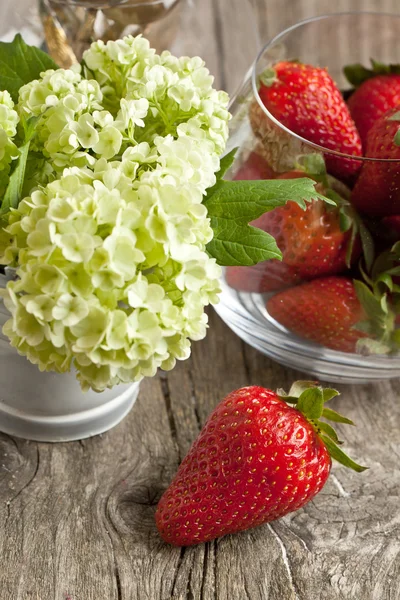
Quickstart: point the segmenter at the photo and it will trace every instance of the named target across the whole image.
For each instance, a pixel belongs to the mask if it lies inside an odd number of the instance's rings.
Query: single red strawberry
[[[349,82],[356,88],[350,96],[348,103],[350,113],[356,125],[362,141],[363,147],[365,150],[367,134],[377,119],[390,109],[400,105],[400,65],[387,65],[371,60],[371,68],[366,68],[360,64],[349,65],[344,68],[344,72]]]
[[[338,351],[351,353],[357,351],[368,354],[374,353],[381,354],[399,350],[400,342],[395,326],[396,314],[390,292],[392,286],[390,273],[386,273],[383,278],[376,272],[373,281],[366,277],[366,282],[335,276],[317,279],[278,293],[267,301],[267,310],[270,316],[283,326],[301,337]],[[378,257],[376,264],[378,264],[382,257]]]
[[[240,166],[233,179],[236,180],[253,180],[272,179],[275,177],[275,173],[264,158],[255,152],[251,152],[245,162]]]
[[[282,261],[273,259],[250,267],[228,267],[225,272],[226,281],[230,287],[241,291],[265,293],[282,289],[316,277],[341,273],[353,262],[357,260],[360,254],[361,248],[358,238],[353,239],[353,231],[351,225],[346,231],[342,231],[343,227],[340,208],[333,208],[319,199],[308,204],[305,211],[295,203],[289,201],[286,205],[264,214],[252,224],[272,235],[283,255]],[[287,179],[304,177],[306,172],[298,170],[279,175],[277,179]],[[326,194],[327,190],[323,185],[319,185],[319,193]]]
[[[275,65],[273,69],[269,69],[261,79],[259,97],[266,108],[277,120],[287,128],[305,139],[328,149],[360,157],[362,153],[361,140],[347,106],[339,90],[326,69],[296,62],[283,61]],[[341,158],[327,153],[325,157],[328,172],[341,179],[351,179],[361,166],[359,161]],[[252,122],[254,131],[268,144],[268,134],[253,117]],[[276,130],[270,133],[276,146]],[[265,114],[262,123],[266,124],[268,118]],[[272,167],[276,168],[272,162]]]
[[[400,75],[379,75],[375,77],[367,80],[351,95],[348,101],[348,106],[352,117],[357,127],[364,148],[366,148],[367,134],[377,119],[389,110],[400,104]]]
[[[244,530],[281,517],[303,506],[321,490],[327,480],[331,467],[331,456],[356,471],[365,470],[345,455],[336,445],[339,441],[335,432],[329,424],[320,420],[320,416],[345,423],[352,422],[324,406],[324,402],[337,395],[335,390],[324,390],[311,382],[296,382],[287,396],[281,389],[277,393],[258,386],[245,387],[229,394],[214,410],[180,467],[170,486],[160,500],[156,513],[156,523],[163,540],[174,545],[186,546],[208,541],[224,535]],[[285,399],[297,407],[288,406]]]
[[[267,303],[267,310],[270,316],[288,329],[301,337],[342,352],[355,352],[357,343],[359,339],[367,335],[353,328],[359,322],[366,319],[366,315],[357,296],[352,280],[344,277],[329,277],[315,280],[279,293],[270,298]]]
[[[366,157],[381,159],[393,159],[398,162],[365,161],[351,196],[351,201],[358,211],[370,217],[382,217],[400,214],[400,146],[395,143],[395,137],[399,130],[400,124],[398,118],[400,106],[390,110],[377,120],[368,132],[366,144]]]

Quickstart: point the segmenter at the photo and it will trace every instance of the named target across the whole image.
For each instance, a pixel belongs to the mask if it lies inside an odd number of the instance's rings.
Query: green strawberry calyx
[[[335,430],[327,421],[345,424],[354,425],[352,421],[339,413],[325,406],[328,401],[340,394],[337,390],[330,388],[324,388],[318,385],[318,382],[310,381],[297,381],[291,387],[287,394],[283,389],[277,389],[277,394],[281,400],[294,405],[297,410],[303,415],[312,426],[318,436],[326,447],[331,457],[341,464],[357,472],[361,472],[369,468],[360,465],[354,461],[338,446],[342,444]]]
[[[371,59],[371,68],[367,68],[360,63],[351,64],[344,67],[343,71],[345,76],[351,85],[358,87],[365,81],[379,75],[383,75],[400,74],[400,64],[385,64]]]
[[[400,313],[400,287],[393,278],[400,275],[400,242],[397,242],[391,249],[380,254],[374,262],[369,276],[361,269],[364,281],[354,280],[355,291],[366,315],[366,319],[356,324],[354,328],[366,334],[366,336],[357,341],[357,350],[363,354],[387,354],[399,352],[400,348],[400,330],[396,322]]]
[[[271,87],[272,85],[278,81],[278,79],[276,71],[273,67],[270,67],[266,69],[259,75],[258,80],[259,85],[262,84],[267,87]]]

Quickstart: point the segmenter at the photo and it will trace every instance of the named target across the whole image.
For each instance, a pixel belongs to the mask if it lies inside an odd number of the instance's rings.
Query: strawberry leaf
[[[335,443],[331,438],[326,435],[321,434],[321,438],[325,445],[331,457],[341,464],[357,472],[362,472],[369,468],[365,467],[358,464],[345,454]]]
[[[332,409],[324,407],[324,408],[322,412],[322,417],[327,419],[333,422],[341,423],[345,424],[354,425],[354,424],[351,420],[337,412]]]
[[[378,316],[382,315],[382,307],[380,299],[376,297],[370,288],[364,283],[358,280],[354,280],[354,285],[357,296],[364,309],[368,316],[372,318]]]
[[[362,65],[363,64],[357,63],[345,66],[343,70],[347,79],[354,87],[358,87],[365,81],[379,75],[400,74],[400,64],[386,64],[378,62],[371,58],[371,64],[372,68],[367,68]]]
[[[314,387],[306,390],[299,397],[297,405],[297,409],[305,415],[309,419],[313,420],[317,420],[321,417],[323,409],[324,402],[323,391],[321,387]]]
[[[369,231],[359,217],[357,220],[357,226],[361,241],[365,263],[368,270],[370,270],[373,264],[375,256],[375,248],[373,239]]]
[[[393,139],[394,143],[398,146],[400,146],[400,128],[399,128],[396,133]]]
[[[328,402],[329,401],[333,398],[339,395],[340,395],[338,391],[334,389],[330,388],[324,388],[323,391],[323,397],[324,403]]]
[[[374,76],[372,70],[365,68],[361,63],[356,63],[349,65],[345,66],[343,70],[345,76],[349,83],[355,87],[361,86],[361,83]]]
[[[324,158],[322,154],[316,153],[311,153],[307,154],[302,154],[297,157],[297,162],[296,166],[303,170],[310,175],[326,175],[326,167]]]
[[[389,121],[400,121],[400,111],[398,111],[389,117],[388,118]]]
[[[271,87],[274,83],[278,81],[276,72],[274,68],[270,67],[270,68],[265,69],[260,75],[258,79],[259,82],[267,87]]]
[[[328,203],[334,203],[315,191],[315,182],[309,178],[301,178],[290,180],[232,181],[220,180],[209,190],[204,200],[214,233],[213,239],[207,246],[207,251],[222,266],[250,266],[272,258],[281,259],[281,253],[275,242],[274,237],[247,224],[263,214],[285,204],[289,200],[295,202],[305,210],[306,203],[316,199],[321,199]]]
[[[14,102],[18,101],[19,90],[22,86],[39,77],[41,72],[51,69],[58,69],[57,64],[51,59],[49,55],[37,48],[26,44],[19,33],[11,43],[0,42],[0,90],[7,90],[10,94]]]
[[[319,420],[317,426],[319,430],[323,432],[327,435],[337,444],[342,444],[343,442],[339,440],[339,439],[336,432],[330,424],[320,421]]]

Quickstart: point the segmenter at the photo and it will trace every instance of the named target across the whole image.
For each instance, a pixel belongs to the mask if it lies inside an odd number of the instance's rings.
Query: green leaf
[[[36,128],[41,116],[33,116],[28,119],[22,117],[21,120],[24,132],[24,141],[25,143],[32,140],[32,139],[36,133]]]
[[[343,442],[339,440],[339,439],[336,432],[330,424],[320,421],[319,420],[317,425],[319,430],[320,430],[330,437],[336,444],[342,444]]]
[[[399,128],[396,133],[393,139],[394,143],[398,146],[400,146],[400,128]]]
[[[36,133],[36,126],[40,117],[32,117],[27,120],[22,120],[23,127],[25,135],[24,143],[19,149],[19,156],[15,167],[10,177],[9,182],[0,207],[0,214],[3,214],[7,212],[12,208],[17,208],[22,196],[23,187],[25,178],[25,174],[29,151],[31,141]]]
[[[379,298],[377,298],[366,284],[358,280],[354,280],[354,285],[357,296],[365,311],[369,317],[376,317],[382,315],[382,306]]]
[[[266,69],[260,74],[260,75],[258,79],[260,84],[261,83],[265,85],[265,86],[270,87],[277,81],[278,81],[275,69],[271,67]]]
[[[324,403],[328,402],[329,401],[333,398],[341,394],[337,390],[330,388],[323,388],[323,397]]]
[[[400,121],[400,111],[398,111],[392,115],[387,119],[390,121]]]
[[[337,412],[332,409],[324,407],[324,408],[322,412],[322,417],[323,417],[333,422],[341,423],[345,424],[354,425],[354,424],[351,420]]]
[[[376,76],[377,75],[400,74],[400,64],[389,64],[387,65],[371,59],[371,69],[365,67],[359,63],[348,65],[343,69],[345,75],[347,79],[354,87],[358,87],[365,81]]]
[[[290,180],[230,181],[219,180],[208,192],[204,201],[214,234],[213,238],[207,246],[207,251],[222,266],[250,266],[272,258],[281,259],[281,253],[275,242],[274,238],[265,232],[247,225],[263,214],[285,204],[289,200],[295,202],[305,209],[307,203],[314,199],[319,199],[333,203],[315,191],[315,182],[309,178],[302,178]]]
[[[297,405],[297,409],[305,415],[309,419],[313,420],[317,420],[321,417],[324,403],[323,392],[321,387],[315,387],[305,390],[299,397]]]
[[[372,71],[366,68],[360,63],[352,64],[344,67],[343,71],[346,78],[349,82],[351,84],[355,87],[357,87],[366,80],[374,76]]]
[[[224,266],[251,266],[264,261],[272,259],[276,259],[281,260],[282,254],[277,245],[274,238],[269,234],[261,230],[254,227],[237,225],[234,223],[227,223],[226,220],[212,219],[212,226],[214,230],[214,236],[207,246],[207,251],[212,257],[216,258],[219,265]]]
[[[375,282],[375,284],[381,284],[381,283],[389,289],[389,291],[393,292],[394,283],[390,273],[386,272],[381,274]]]
[[[324,158],[322,154],[318,153],[310,153],[308,154],[304,154],[297,157],[297,163],[300,168],[304,169],[305,173],[311,175],[326,175],[326,167]]]
[[[340,211],[339,214],[339,219],[340,229],[342,232],[346,232],[350,230],[350,229],[354,224],[354,220],[352,215],[348,213],[347,208],[346,206],[343,206]]]
[[[360,236],[363,252],[365,263],[369,271],[372,267],[375,256],[375,247],[373,239],[369,231],[365,226],[359,217],[357,220],[357,226]]]
[[[331,457],[341,464],[357,472],[361,472],[365,471],[368,467],[365,467],[358,464],[345,454],[335,443],[331,438],[326,435],[321,434],[321,438],[325,445]]]
[[[16,167],[10,177],[9,182],[0,209],[0,214],[3,214],[7,212],[12,208],[17,208],[21,198],[24,180],[25,171],[30,145],[30,141],[19,148],[20,153]]]
[[[238,148],[236,147],[220,159],[220,168],[218,172],[216,174],[217,180],[218,180],[222,179],[225,174],[230,168],[234,162],[236,153],[237,153]]]
[[[11,95],[14,102],[18,102],[18,96],[19,90],[22,86],[39,77],[41,72],[50,69],[57,69],[59,68],[49,55],[37,48],[26,44],[19,33],[11,43],[0,42],[0,89],[8,91]]]

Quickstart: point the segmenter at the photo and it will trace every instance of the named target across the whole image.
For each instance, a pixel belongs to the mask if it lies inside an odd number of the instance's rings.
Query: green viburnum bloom
[[[17,113],[14,109],[14,104],[8,91],[0,91],[0,195],[4,194],[9,179],[10,165],[11,161],[18,157],[18,150],[13,140],[16,134],[19,117]]]
[[[5,214],[0,235],[1,264],[17,267],[17,278],[7,284],[3,299],[12,316],[3,329],[19,352],[43,370],[66,371],[74,368],[83,389],[103,390],[108,387],[154,375],[158,367],[169,369],[190,354],[190,341],[204,338],[208,321],[203,307],[218,301],[220,268],[205,250],[213,235],[203,198],[207,189],[214,185],[228,134],[227,94],[212,89],[213,79],[199,58],[176,58],[167,52],[157,55],[145,39],[128,37],[116,42],[97,42],[85,53],[83,69],[47,71],[21,88],[16,107],[6,92],[0,93],[0,172],[10,164],[18,119],[37,118],[36,134],[30,143],[33,155],[41,158],[18,207]]]

